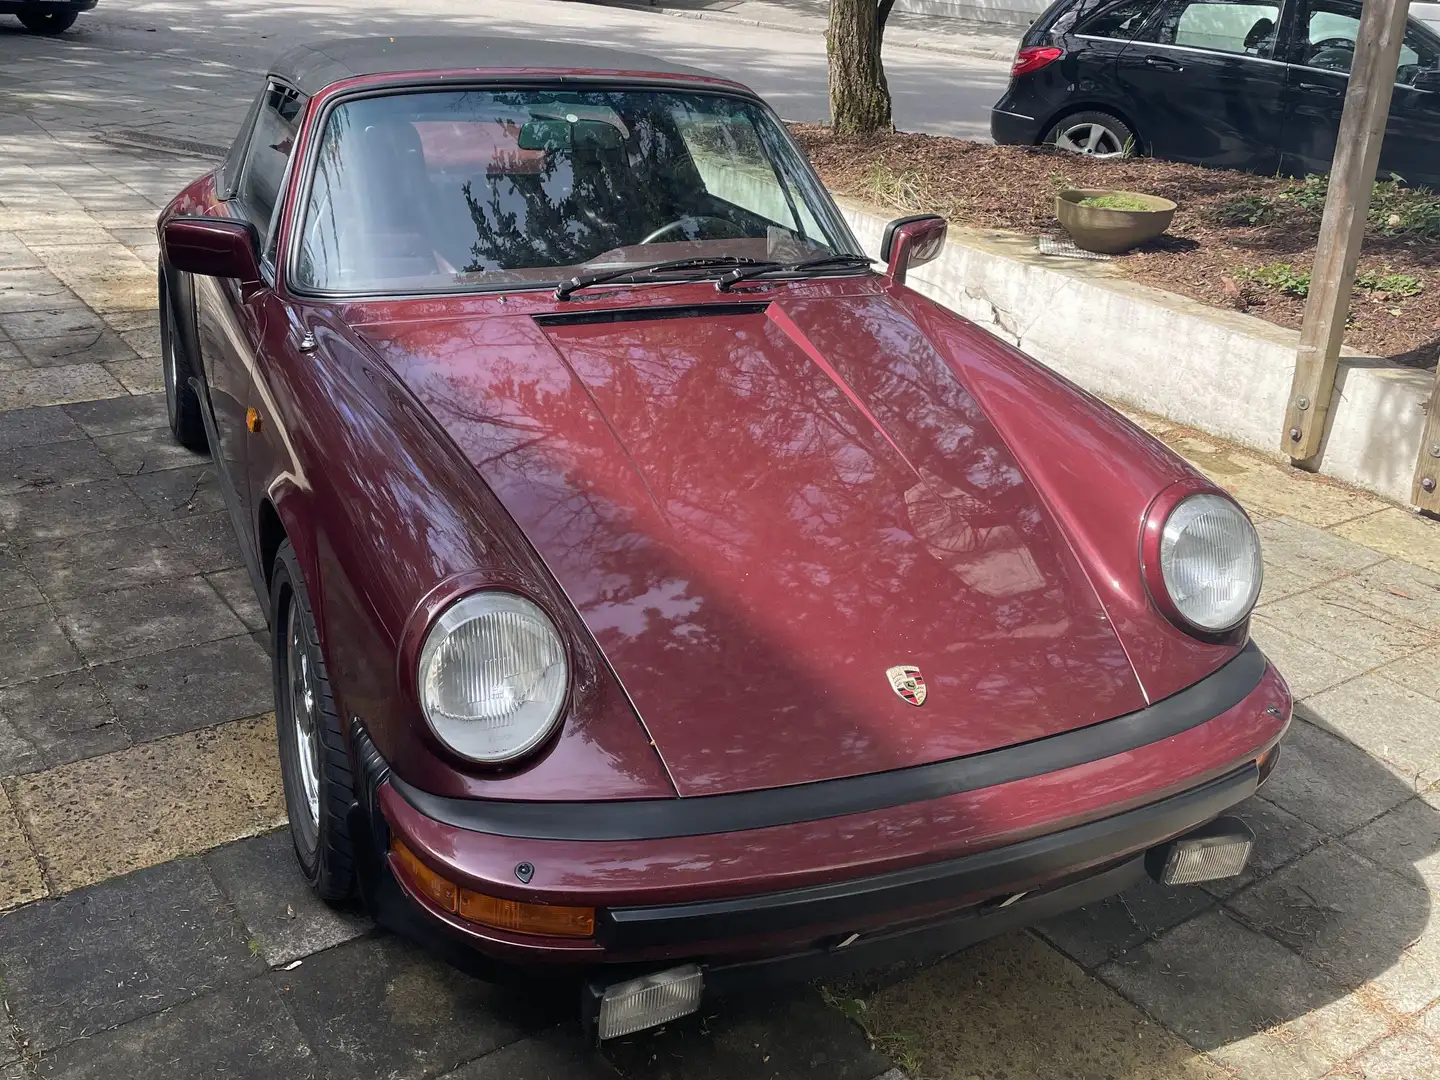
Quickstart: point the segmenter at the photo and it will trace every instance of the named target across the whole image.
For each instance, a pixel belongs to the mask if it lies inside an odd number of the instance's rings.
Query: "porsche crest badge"
[[[887,668],[886,675],[892,688],[897,695],[912,705],[922,706],[926,698],[927,688],[920,671],[917,667],[904,665]]]

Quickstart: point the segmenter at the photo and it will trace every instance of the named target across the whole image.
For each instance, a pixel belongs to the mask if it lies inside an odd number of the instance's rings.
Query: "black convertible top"
[[[300,46],[280,56],[270,68],[270,74],[289,83],[309,97],[335,82],[358,76],[444,70],[482,69],[501,70],[532,69],[558,71],[581,69],[638,72],[707,79],[720,78],[702,70],[677,65],[648,55],[606,48],[517,37],[412,36],[339,39]]]

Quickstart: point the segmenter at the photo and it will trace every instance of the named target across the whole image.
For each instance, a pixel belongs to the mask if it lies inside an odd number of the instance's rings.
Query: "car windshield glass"
[[[358,99],[335,107],[325,124],[295,262],[295,282],[303,289],[357,293],[417,292],[552,285],[575,276],[671,260],[697,260],[691,276],[701,275],[700,262],[715,259],[797,262],[833,254],[859,253],[833,204],[765,108],[737,97],[686,90],[508,90],[411,93]]]

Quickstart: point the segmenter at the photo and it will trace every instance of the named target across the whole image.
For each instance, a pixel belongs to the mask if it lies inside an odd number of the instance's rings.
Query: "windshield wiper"
[[[772,273],[797,273],[814,270],[869,267],[873,261],[868,257],[850,254],[833,254],[791,263],[767,263],[735,269],[721,277],[715,284],[718,291],[728,291],[738,282]]]
[[[635,275],[673,271],[726,269],[735,268],[744,270],[777,267],[781,264],[764,262],[747,257],[730,256],[696,257],[671,260],[576,276],[559,284],[554,293],[556,300],[566,300],[577,290],[590,286],[618,280]]]

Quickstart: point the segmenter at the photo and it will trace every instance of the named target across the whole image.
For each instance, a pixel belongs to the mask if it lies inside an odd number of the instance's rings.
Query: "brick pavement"
[[[92,133],[119,127],[223,143],[243,110],[230,82],[205,73],[245,71],[249,54],[199,61],[171,54],[91,55],[82,44],[0,40],[25,63],[0,68],[0,910],[0,977],[11,1030],[0,1042],[0,1078],[101,1076],[840,1077],[868,1080],[898,1060],[919,1076],[1316,1077],[1440,1077],[1440,932],[1432,916],[1440,863],[1440,527],[1380,501],[1143,416],[1140,421],[1238,495],[1256,517],[1266,546],[1267,582],[1253,633],[1295,686],[1300,714],[1276,778],[1244,811],[1260,835],[1255,864],[1243,880],[1210,890],[1147,887],[882,986],[811,991],[731,1007],[590,1053],[567,1022],[571,1003],[476,984],[371,927],[359,912],[336,912],[309,899],[290,860],[274,754],[262,615],[245,581],[207,462],[171,445],[163,430],[154,306],[154,212],[204,161],[104,145]],[[154,85],[188,91],[184,110],[155,102]]]

